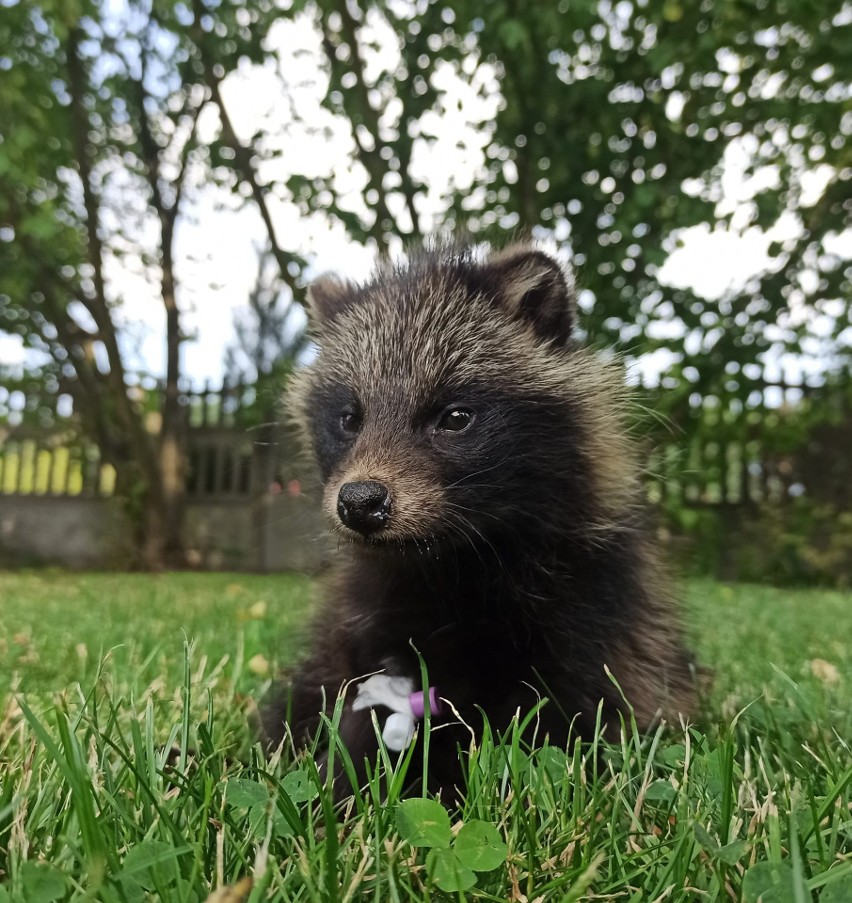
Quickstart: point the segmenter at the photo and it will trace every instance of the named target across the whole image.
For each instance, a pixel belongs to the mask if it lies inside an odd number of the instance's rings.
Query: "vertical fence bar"
[[[227,377],[225,377],[217,394],[218,404],[218,418],[217,425],[221,427],[227,427],[232,426],[232,419],[230,415],[230,401],[231,389]]]
[[[210,422],[209,413],[209,400],[210,386],[209,381],[206,380],[202,391],[201,400],[201,421],[200,426],[203,428],[208,426]]]
[[[56,495],[56,487],[59,480],[58,473],[61,457],[60,452],[62,451],[61,447],[52,447],[52,456],[50,469],[48,475],[47,493],[51,495]]]
[[[19,476],[19,491],[23,494],[32,494],[34,481],[35,467],[35,442],[32,440],[27,440],[22,444],[21,465]]]
[[[71,485],[73,465],[75,458],[73,450],[69,448],[67,452],[66,467],[62,489],[62,495],[71,495]]]

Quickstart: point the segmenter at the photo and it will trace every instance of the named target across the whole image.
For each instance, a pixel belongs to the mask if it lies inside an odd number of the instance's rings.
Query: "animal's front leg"
[[[274,691],[270,700],[264,704],[261,714],[263,732],[266,740],[273,748],[280,744],[289,731],[298,746],[305,746],[318,734],[323,712],[329,716],[333,713],[337,697],[349,676],[342,671],[329,666],[335,662],[335,658],[315,653],[298,667],[288,680]]]

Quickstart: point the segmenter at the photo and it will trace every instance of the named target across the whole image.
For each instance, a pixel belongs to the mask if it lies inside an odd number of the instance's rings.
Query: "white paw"
[[[413,739],[415,724],[413,716],[394,712],[386,720],[382,735],[385,745],[392,751],[399,752],[407,748]]]
[[[411,718],[411,706],[409,698],[414,686],[409,678],[379,674],[368,678],[358,685],[356,698],[352,704],[352,710],[357,711],[381,705],[389,708],[394,712]]]

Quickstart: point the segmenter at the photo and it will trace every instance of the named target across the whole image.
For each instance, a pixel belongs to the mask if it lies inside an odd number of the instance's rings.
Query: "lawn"
[[[468,752],[469,790],[463,807],[448,814],[432,800],[398,799],[406,762],[387,762],[393,773],[383,791],[377,782],[340,810],[331,806],[310,757],[263,756],[249,728],[254,705],[277,669],[297,657],[315,589],[306,577],[191,574],[147,575],[77,575],[51,571],[0,575],[0,901],[189,901],[452,900],[533,901],[608,900],[852,901],[852,594],[693,582],[686,587],[686,619],[694,647],[717,675],[699,723],[637,738],[628,728],[619,743],[525,750],[513,734]]]

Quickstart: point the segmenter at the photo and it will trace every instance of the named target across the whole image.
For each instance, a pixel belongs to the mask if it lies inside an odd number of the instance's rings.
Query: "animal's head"
[[[607,455],[617,456],[621,444],[608,436],[611,417],[593,410],[600,401],[611,406],[610,377],[590,355],[576,348],[573,339],[576,305],[571,277],[552,257],[525,244],[479,259],[470,250],[447,246],[415,253],[403,264],[380,270],[363,286],[325,276],[311,288],[308,311],[319,350],[318,359],[297,378],[293,395],[325,484],[324,507],[341,535],[372,544],[430,545],[433,540],[478,544],[499,533],[520,535],[545,523],[565,523],[566,509],[575,512],[578,525],[601,515],[594,469],[607,471],[607,464],[590,466],[589,456],[611,440]]]

